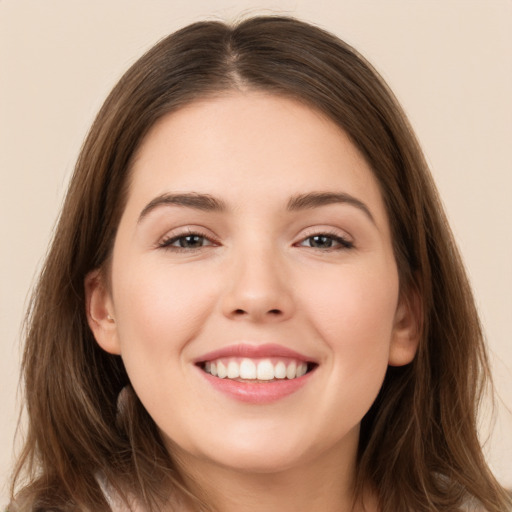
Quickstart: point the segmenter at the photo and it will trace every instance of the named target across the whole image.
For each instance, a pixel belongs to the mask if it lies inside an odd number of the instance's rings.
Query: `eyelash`
[[[199,250],[208,247],[218,245],[218,242],[211,237],[199,231],[188,231],[185,233],[168,237],[158,243],[158,248],[160,248],[176,252],[190,252]],[[301,247],[311,247],[311,248],[321,252],[329,252],[353,249],[355,245],[350,240],[336,233],[323,231],[309,234],[298,243],[293,245]],[[323,237],[340,245],[333,247],[321,248],[301,245],[306,241],[317,237]],[[209,244],[191,248],[175,246],[173,244],[189,237],[198,237],[209,242]]]
[[[161,242],[158,243],[158,248],[164,249],[177,252],[187,252],[196,251],[201,249],[205,247],[218,245],[218,243],[209,236],[199,231],[188,231],[185,233],[181,233],[181,234],[164,238]],[[194,247],[190,248],[174,246],[172,244],[189,237],[197,237],[201,238],[210,242],[207,246]]]
[[[340,246],[334,247],[324,248],[320,248],[310,247],[322,252],[327,252],[348,250],[354,248],[354,243],[348,239],[335,232],[321,231],[309,234],[299,242],[299,246],[305,247],[301,244],[308,240],[312,239],[316,237],[324,237],[337,243]]]

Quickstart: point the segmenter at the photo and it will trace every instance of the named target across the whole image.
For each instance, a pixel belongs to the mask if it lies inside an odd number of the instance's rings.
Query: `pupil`
[[[322,235],[317,235],[312,237],[312,246],[315,247],[319,247],[323,248],[332,246],[332,239],[326,236]]]
[[[197,235],[190,235],[183,237],[180,241],[180,246],[188,248],[201,246],[202,238],[201,236]]]

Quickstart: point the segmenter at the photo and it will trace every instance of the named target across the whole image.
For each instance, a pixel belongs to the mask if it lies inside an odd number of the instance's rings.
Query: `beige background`
[[[187,23],[207,17],[232,19],[240,15],[273,12],[293,14],[327,28],[354,45],[374,63],[400,98],[425,149],[467,265],[489,340],[500,401],[495,431],[487,446],[488,459],[501,481],[512,487],[512,345],[511,341],[512,295],[512,0],[278,0],[274,1],[184,0],[0,0],[0,226],[1,230],[0,305],[0,504],[6,501],[6,483],[13,450],[13,438],[17,416],[17,395],[19,329],[28,292],[41,263],[79,146],[101,102],[121,74],[141,53],[163,36]]]

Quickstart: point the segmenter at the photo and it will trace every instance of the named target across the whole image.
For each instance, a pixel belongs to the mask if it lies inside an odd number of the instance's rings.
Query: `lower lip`
[[[309,381],[314,370],[300,377],[293,379],[273,380],[273,381],[257,383],[251,382],[241,382],[226,378],[222,379],[211,375],[205,372],[201,369],[198,369],[207,381],[217,390],[237,400],[248,403],[257,404],[268,404],[279,400],[294,393],[300,389]]]

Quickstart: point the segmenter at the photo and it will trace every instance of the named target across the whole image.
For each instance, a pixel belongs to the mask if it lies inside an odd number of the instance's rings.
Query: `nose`
[[[295,306],[290,279],[288,279],[286,269],[284,264],[274,251],[269,250],[265,251],[248,251],[243,254],[238,254],[228,273],[228,281],[222,305],[224,315],[233,320],[244,320],[261,323],[266,322],[280,322],[288,319],[294,314]]]

